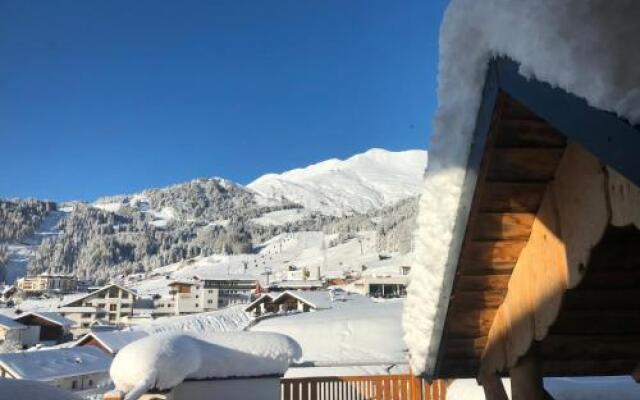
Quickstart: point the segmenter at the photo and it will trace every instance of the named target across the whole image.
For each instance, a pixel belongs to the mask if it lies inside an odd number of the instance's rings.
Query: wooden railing
[[[379,376],[352,376],[330,377],[288,378],[281,379],[281,400],[446,400],[446,385],[444,381],[434,381],[430,384],[421,378],[410,375],[383,375]]]

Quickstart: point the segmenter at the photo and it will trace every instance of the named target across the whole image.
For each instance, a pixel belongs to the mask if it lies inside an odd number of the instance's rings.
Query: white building
[[[170,288],[169,295],[154,300],[154,304],[155,308],[154,315],[158,316],[175,315],[183,315],[209,311],[215,310],[219,308],[219,290],[204,287],[204,282],[200,281],[173,281],[168,285]]]
[[[83,346],[93,346],[98,348],[110,355],[115,356],[116,353],[125,346],[148,335],[145,331],[139,330],[115,330],[111,331],[94,331],[90,332],[78,340],[74,345],[74,347]]]
[[[41,381],[66,390],[77,391],[96,388],[109,382],[109,377],[108,373],[112,358],[99,349],[91,346],[82,347],[66,348],[8,353],[0,353],[0,377],[10,379],[20,379]]]
[[[64,304],[62,309],[66,309],[77,317],[78,312],[80,315],[80,323],[91,325],[94,321],[103,319],[110,324],[122,324],[125,322],[123,317],[132,315],[134,302],[137,297],[137,293],[116,284],[109,284]],[[90,310],[95,308],[95,312]],[[83,307],[81,309],[76,307]]]
[[[0,314],[0,346],[11,345],[21,348],[26,345],[32,345],[37,343],[37,341],[30,343],[24,343],[34,341],[27,339],[31,336],[29,334],[29,329],[27,326],[20,323],[7,316]]]
[[[72,275],[47,273],[34,276],[21,278],[17,280],[17,288],[28,294],[36,294],[48,292],[51,293],[71,293],[76,291],[77,287],[77,279]]]
[[[381,298],[391,298],[406,297],[406,291],[409,281],[409,277],[405,275],[399,276],[366,276],[352,283],[347,287],[349,291],[372,297]]]

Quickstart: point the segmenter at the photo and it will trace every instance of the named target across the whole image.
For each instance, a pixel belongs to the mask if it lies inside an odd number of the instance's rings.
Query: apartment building
[[[75,307],[83,319],[80,323],[91,323],[95,320],[104,318],[104,321],[110,324],[124,324],[124,316],[131,316],[133,313],[133,305],[138,296],[135,292],[115,284],[110,284],[64,304],[63,307],[71,311]],[[92,309],[96,310],[92,316]]]

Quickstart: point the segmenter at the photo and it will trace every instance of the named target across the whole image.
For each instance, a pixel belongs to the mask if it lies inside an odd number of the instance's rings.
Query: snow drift
[[[297,343],[287,336],[273,333],[233,332],[231,333],[214,333],[198,336],[179,334],[165,334],[149,336],[127,345],[116,355],[111,366],[110,375],[117,389],[127,393],[127,400],[135,399],[150,389],[167,390],[187,379],[201,379],[282,375],[291,363],[301,357],[301,350]]]
[[[438,108],[434,121],[434,133],[420,207],[416,244],[417,262],[414,266],[403,318],[404,338],[410,350],[413,372],[430,374],[433,369],[442,331],[445,313],[465,226],[464,220],[471,201],[471,193],[463,193],[462,188],[477,113],[479,108],[485,76],[490,60],[497,56],[507,56],[520,64],[520,73],[527,77],[543,81],[586,99],[591,106],[615,113],[633,123],[640,123],[640,48],[637,44],[640,36],[640,3],[632,0],[622,0],[614,3],[606,0],[543,0],[539,1],[517,0],[452,0],[445,14],[441,28],[438,85]]]

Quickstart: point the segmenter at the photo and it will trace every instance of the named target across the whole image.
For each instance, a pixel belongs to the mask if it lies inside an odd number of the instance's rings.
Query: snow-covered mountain
[[[203,178],[163,188],[146,190],[140,193],[102,198],[91,204],[77,202],[48,206],[17,200],[0,207],[0,233],[0,277],[14,278],[24,273],[27,266],[31,274],[46,271],[72,272],[81,277],[90,277],[105,281],[119,274],[145,273],[167,265],[196,257],[207,257],[217,255],[254,255],[269,240],[281,234],[311,232],[323,235],[338,235],[332,241],[336,243],[357,239],[354,233],[369,232],[374,234],[373,249],[386,252],[408,252],[411,248],[411,238],[427,155],[424,151],[414,150],[399,152],[374,149],[345,160],[330,160],[280,174],[266,175],[245,186],[220,178]],[[37,241],[30,239],[30,235],[51,232]],[[15,268],[17,260],[22,269]],[[9,270],[18,272],[9,276]]]
[[[307,209],[320,212],[327,215],[337,215],[357,213],[364,213],[390,205],[400,200],[419,194],[427,159],[427,151],[413,150],[395,152],[379,149],[372,149],[364,153],[359,154],[345,160],[333,159],[279,174],[267,174],[250,183],[247,187],[270,199],[285,199],[298,204]]]

